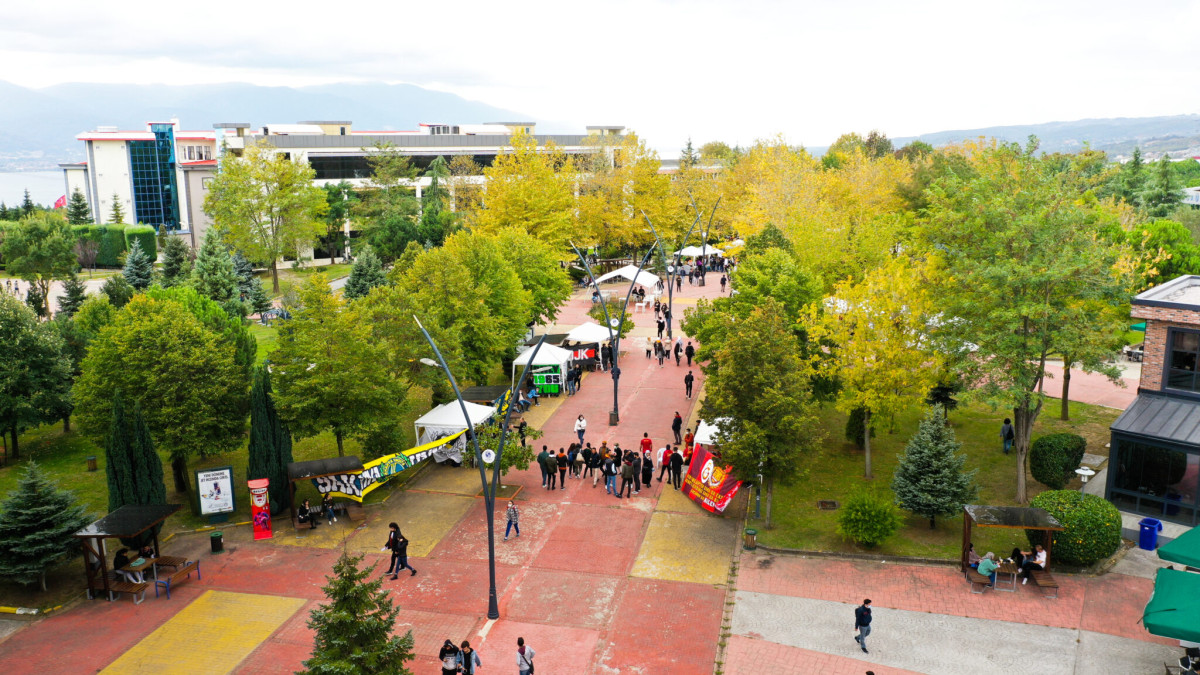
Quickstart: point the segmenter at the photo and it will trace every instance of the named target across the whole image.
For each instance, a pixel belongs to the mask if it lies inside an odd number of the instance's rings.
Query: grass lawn
[[[821,430],[826,439],[822,453],[811,460],[808,474],[792,486],[776,486],[772,530],[759,529],[759,540],[766,546],[838,552],[867,552],[880,554],[957,559],[961,545],[962,516],[937,521],[936,528],[931,530],[927,519],[909,515],[905,526],[895,535],[875,549],[867,550],[836,534],[838,510],[824,511],[817,509],[817,500],[835,500],[842,503],[858,489],[877,489],[892,497],[890,485],[901,452],[925,411],[922,406],[916,405],[896,417],[894,433],[888,433],[887,425],[878,425],[872,443],[874,480],[864,479],[864,452],[843,438],[846,416],[827,406],[822,415]],[[1006,412],[975,403],[951,412],[950,421],[967,458],[967,469],[975,469],[980,489],[976,502],[1015,506],[1016,454],[1003,455],[998,431]],[[1108,429],[1121,411],[1071,402],[1069,423],[1057,419],[1058,400],[1048,401],[1035,427],[1034,438],[1057,432],[1079,433],[1088,439],[1087,452],[1107,457]],[[977,529],[972,532],[977,551],[982,554],[990,550],[1007,554],[1015,546],[1029,547],[1021,530]],[[1029,498],[1047,488],[1028,476]],[[1076,478],[1067,488],[1080,487]]]
[[[256,359],[256,363],[262,363],[266,358],[270,352],[274,350],[277,342],[278,329],[274,326],[268,325],[264,325],[259,322],[252,322],[249,326],[249,332],[255,337],[257,345]]]

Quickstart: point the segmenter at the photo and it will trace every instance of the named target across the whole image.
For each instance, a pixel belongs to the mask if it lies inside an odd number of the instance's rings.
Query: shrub
[[[101,226],[93,226],[97,231],[97,237],[100,243],[100,247],[96,261],[97,265],[109,267],[120,267],[123,263],[123,256],[126,250],[124,231],[126,226],[122,224],[110,224]]]
[[[1080,566],[1088,566],[1113,554],[1121,543],[1121,517],[1117,508],[1111,503],[1095,495],[1089,495],[1073,490],[1044,491],[1031,501],[1031,506],[1044,509],[1066,527],[1064,531],[1054,533],[1051,556],[1059,561]],[[1043,543],[1043,531],[1027,530],[1026,535],[1032,545]]]
[[[140,225],[127,225],[124,229],[125,250],[129,250],[132,246],[133,241],[136,240],[141,244],[142,251],[148,256],[152,263],[157,261],[157,235],[155,229],[151,226],[138,224]]]
[[[1081,462],[1086,448],[1086,438],[1075,434],[1061,433],[1039,437],[1031,446],[1029,459],[1031,473],[1036,480],[1055,490],[1062,489]]]
[[[896,532],[903,523],[903,517],[897,506],[888,499],[876,493],[864,491],[850,497],[839,514],[837,531],[842,536],[850,539],[863,546],[870,548],[881,543]]]

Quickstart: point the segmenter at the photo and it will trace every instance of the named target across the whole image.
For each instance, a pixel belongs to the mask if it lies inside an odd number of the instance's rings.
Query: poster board
[[[233,466],[228,466],[209,469],[195,469],[198,502],[201,515],[219,515],[231,513],[235,510],[235,506],[233,486]]]
[[[707,511],[719,513],[723,512],[741,486],[741,481],[732,475],[732,466],[722,463],[702,446],[696,445],[692,460],[682,486],[683,494],[697,503]]]

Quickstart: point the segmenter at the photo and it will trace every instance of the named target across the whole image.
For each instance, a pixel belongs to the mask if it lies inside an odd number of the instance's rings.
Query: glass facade
[[[1114,434],[1112,441],[1112,456],[1117,459],[1110,464],[1109,498],[1121,509],[1158,518],[1191,525],[1197,524],[1197,509],[1200,505],[1200,453],[1187,452],[1164,444],[1160,445],[1142,440],[1133,440]]]
[[[314,170],[316,179],[324,179],[335,180],[369,178],[374,174],[366,156],[330,156],[310,155],[308,159],[311,166]],[[437,157],[436,155],[409,155],[408,158],[413,167],[423,173]],[[490,167],[494,162],[495,154],[472,155],[473,161],[481,167]]]
[[[1169,334],[1166,367],[1166,388],[1191,392],[1200,392],[1200,378],[1197,371],[1198,360],[1200,360],[1200,332],[1177,329],[1170,329]]]
[[[169,124],[151,124],[151,130],[155,137],[154,141],[128,141],[133,193],[135,222],[157,227],[164,226],[170,230],[179,230],[180,222],[177,197],[178,193],[176,178],[173,127]]]

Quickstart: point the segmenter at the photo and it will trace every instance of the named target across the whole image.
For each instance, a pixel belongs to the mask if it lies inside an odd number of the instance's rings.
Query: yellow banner
[[[438,448],[454,441],[466,431],[464,430],[438,440],[397,453],[381,457],[366,463],[362,472],[331,475],[312,479],[314,484],[322,494],[329,493],[336,497],[342,497],[361,502],[366,495],[393,476],[425,460]]]

